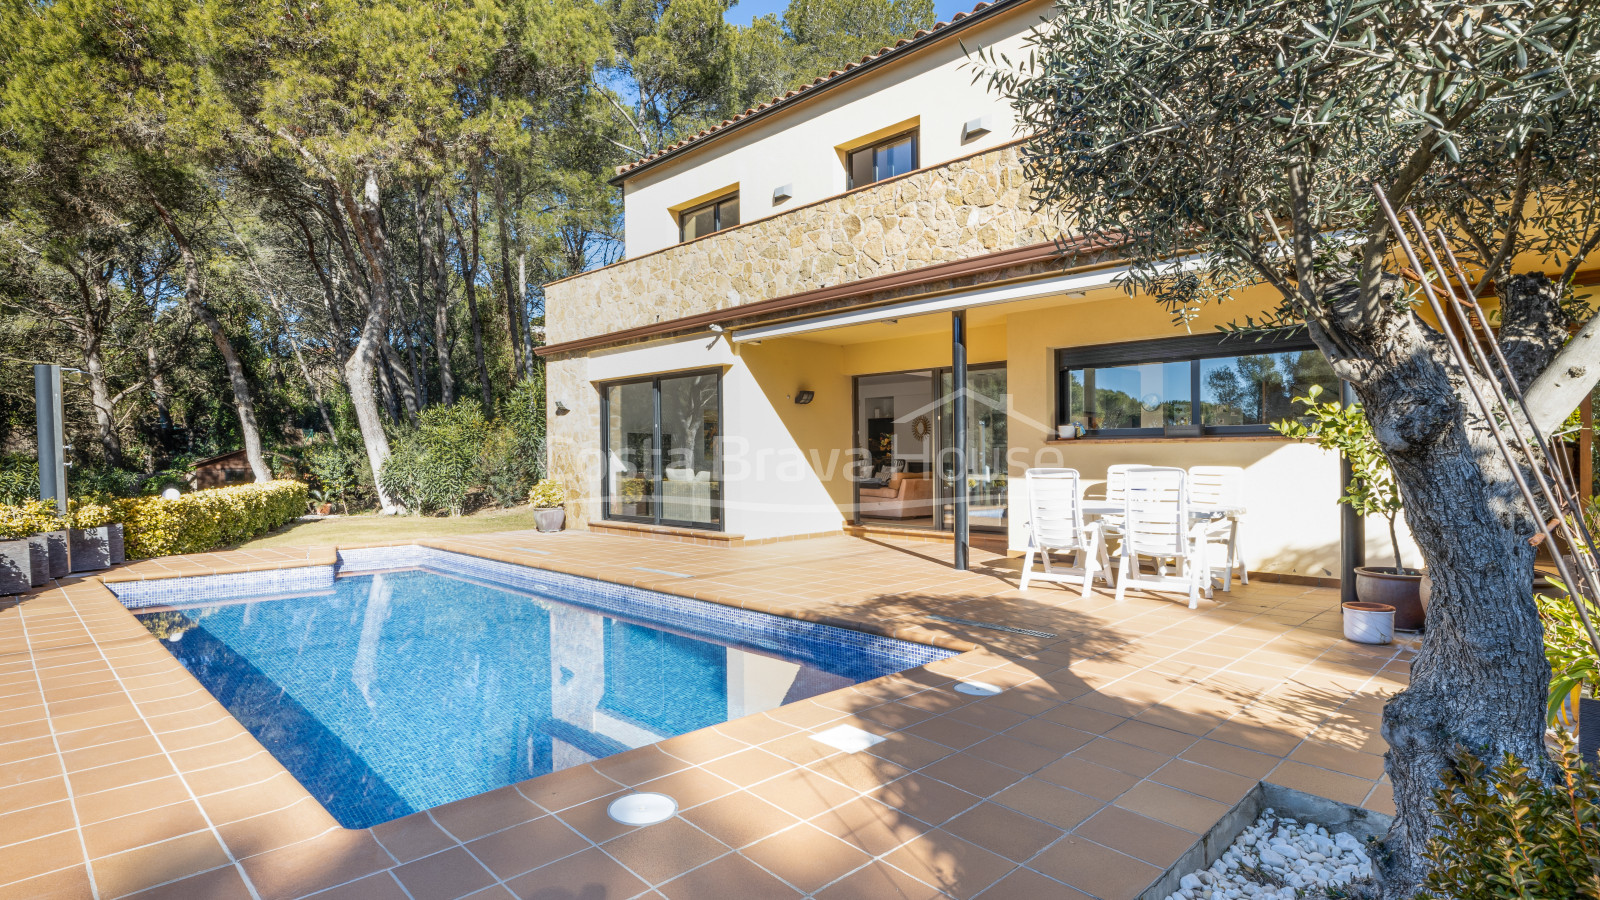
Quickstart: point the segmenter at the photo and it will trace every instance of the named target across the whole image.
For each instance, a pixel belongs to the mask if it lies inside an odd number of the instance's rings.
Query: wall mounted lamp
[[[798,405],[805,405],[811,403],[814,398],[814,391],[810,390],[799,390],[794,396],[794,402]]]
[[[562,416],[567,414],[571,411],[564,402],[558,400],[553,402],[553,410],[557,416]]]

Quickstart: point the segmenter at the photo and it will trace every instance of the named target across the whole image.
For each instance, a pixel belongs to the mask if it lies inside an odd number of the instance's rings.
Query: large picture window
[[[711,371],[655,377],[605,385],[602,390],[605,518],[720,530],[723,526],[720,445],[721,386],[719,372]]]
[[[1337,395],[1339,382],[1321,353],[1301,331],[1262,341],[1212,335],[1058,350],[1058,375],[1057,424],[1081,424],[1088,436],[1137,436],[1270,433],[1271,423],[1296,417],[1301,412],[1292,401],[1316,384],[1330,395]]]
[[[852,189],[861,187],[916,170],[918,163],[917,131],[913,130],[851,152],[848,156],[848,187]]]

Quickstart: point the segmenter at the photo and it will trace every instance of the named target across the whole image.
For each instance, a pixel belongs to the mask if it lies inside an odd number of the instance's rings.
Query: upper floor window
[[[913,130],[891,137],[872,145],[848,153],[849,188],[854,189],[915,170],[918,166],[918,147],[917,132]]]
[[[687,241],[739,225],[739,197],[736,193],[684,211],[679,215],[680,231],[680,241]]]

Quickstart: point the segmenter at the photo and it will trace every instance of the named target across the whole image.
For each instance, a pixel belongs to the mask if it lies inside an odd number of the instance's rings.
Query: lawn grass
[[[294,547],[318,547],[421,538],[449,537],[531,529],[535,528],[534,509],[528,505],[514,508],[487,510],[469,516],[453,517],[356,515],[295,522],[241,545],[238,549]]]

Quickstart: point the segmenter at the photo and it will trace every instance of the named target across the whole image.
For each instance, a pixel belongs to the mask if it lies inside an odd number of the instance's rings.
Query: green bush
[[[18,455],[0,455],[0,505],[19,505],[38,496],[39,482],[39,471],[37,462],[34,458]]]
[[[476,401],[462,400],[449,407],[434,407],[424,411],[417,428],[400,432],[391,443],[391,456],[384,464],[380,476],[384,488],[396,500],[413,512],[425,513],[446,511],[453,515],[461,515],[471,490],[482,485],[479,454],[486,445],[490,429]]]
[[[1436,797],[1441,827],[1430,842],[1427,855],[1433,868],[1419,897],[1458,900],[1531,900],[1547,898],[1580,898],[1600,900],[1600,782],[1564,739],[1557,760],[1561,775],[1555,784],[1545,784],[1509,755],[1491,770],[1469,753],[1459,753],[1458,772],[1445,774],[1445,786]]]
[[[197,491],[170,500],[157,496],[124,499],[115,503],[116,518],[124,525],[126,555],[132,559],[209,551],[237,544],[278,527],[302,515],[308,497],[306,484],[298,481],[280,480]]]
[[[358,436],[347,437],[338,444],[324,436],[320,436],[304,449],[301,459],[328,503],[338,503],[344,513],[348,513],[351,505],[371,508],[376,499],[365,449]]]
[[[545,428],[543,379],[522,380],[503,400],[495,423],[496,427],[485,442],[479,463],[483,485],[495,501],[505,508],[522,503],[529,491],[545,474]]]

